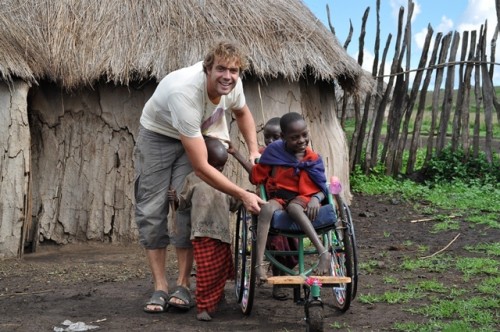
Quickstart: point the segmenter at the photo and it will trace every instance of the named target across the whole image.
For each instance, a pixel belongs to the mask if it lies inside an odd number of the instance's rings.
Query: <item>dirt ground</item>
[[[36,253],[26,254],[22,260],[0,261],[0,331],[54,331],[65,327],[61,323],[67,320],[100,327],[95,331],[305,331],[304,308],[291,300],[278,301],[271,298],[271,285],[265,285],[257,289],[253,310],[250,316],[243,316],[235,299],[232,282],[228,283],[226,289],[226,301],[211,322],[197,322],[195,309],[185,313],[172,310],[159,314],[148,314],[142,311],[142,305],[152,292],[152,284],[142,249],[137,245],[124,246],[97,244],[53,246],[40,245]],[[430,233],[433,222],[410,223],[414,220],[429,217],[416,212],[412,205],[386,197],[355,196],[351,208],[356,230],[360,262],[380,261],[369,273],[361,268],[358,294],[381,294],[395,286],[384,283],[383,278],[389,276],[410,282],[424,278],[435,279],[456,284],[464,283],[461,276],[453,273],[437,275],[415,275],[410,272],[396,270],[404,257],[419,257],[423,255],[417,248],[421,245],[428,245],[428,254],[442,250],[459,232],[461,236],[445,250],[454,255],[466,254],[464,247],[469,244],[498,241],[499,234],[498,230],[483,232],[461,221],[460,230]],[[362,331],[388,331],[395,322],[414,321],[424,321],[425,317],[414,315],[404,310],[410,304],[363,304],[355,299],[347,313],[341,314],[327,304],[332,302],[325,296],[325,330]],[[173,285],[176,276],[174,256],[169,250],[170,259],[169,280]],[[334,323],[342,328],[337,330],[332,327]],[[193,276],[192,283],[194,289],[196,281]]]

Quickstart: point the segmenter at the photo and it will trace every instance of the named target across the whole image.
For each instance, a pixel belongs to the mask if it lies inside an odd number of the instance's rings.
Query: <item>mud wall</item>
[[[1,142],[4,146],[1,168],[3,177],[0,184],[2,219],[0,223],[0,245],[10,249],[0,249],[8,257],[17,254],[22,246],[21,236],[27,215],[33,235],[27,234],[25,241],[35,243],[51,242],[59,244],[90,241],[117,242],[136,242],[137,236],[133,206],[133,183],[134,177],[133,150],[142,107],[153,92],[156,84],[152,83],[137,87],[116,87],[109,84],[101,84],[77,91],[67,92],[55,85],[46,83],[30,89],[22,85],[8,98],[2,98]],[[268,119],[293,111],[304,114],[310,127],[312,147],[323,155],[328,175],[337,175],[342,179],[345,188],[349,188],[346,140],[335,115],[335,97],[331,86],[305,82],[297,83],[275,80],[265,83],[249,80],[244,82],[248,104],[257,123],[259,143],[263,145],[262,126]],[[248,182],[248,176],[235,161],[231,160],[225,172],[234,182],[248,189],[254,189]],[[247,153],[235,122],[230,120],[230,130],[232,139],[242,152]],[[2,87],[2,95],[9,95],[7,87]],[[31,209],[27,209],[26,197],[30,198]],[[12,192],[17,193],[11,198],[6,198]],[[345,193],[349,200],[350,195],[347,189]],[[28,182],[31,173],[31,187]]]
[[[22,81],[16,81],[9,85],[0,82],[0,205],[0,258],[20,256],[23,243],[23,234],[30,222],[29,217],[29,190],[30,168],[30,135],[27,112],[27,95],[30,87]]]

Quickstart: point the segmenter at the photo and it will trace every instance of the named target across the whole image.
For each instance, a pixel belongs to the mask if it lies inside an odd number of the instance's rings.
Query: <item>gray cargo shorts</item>
[[[134,150],[135,170],[135,181],[134,185],[135,197],[135,218],[139,233],[139,241],[147,249],[158,249],[165,248],[172,241],[177,248],[191,248],[190,233],[190,211],[183,211],[181,216],[176,216],[176,234],[169,234],[167,217],[169,210],[167,191],[171,185],[179,193],[183,188],[185,177],[193,170],[181,141],[150,131],[141,126]]]

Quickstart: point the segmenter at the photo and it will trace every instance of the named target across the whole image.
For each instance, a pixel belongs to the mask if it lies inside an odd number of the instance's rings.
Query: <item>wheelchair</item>
[[[298,239],[298,250],[292,251],[279,251],[266,249],[265,258],[272,266],[286,275],[269,277],[267,283],[283,287],[294,288],[294,301],[298,304],[303,304],[304,308],[307,331],[323,331],[324,307],[320,291],[327,289],[333,296],[333,307],[342,312],[346,312],[349,308],[356,295],[358,276],[356,246],[354,226],[349,207],[343,201],[339,194],[329,193],[322,204],[313,225],[332,257],[328,276],[313,276],[314,272],[319,263],[318,254],[316,248],[311,249],[305,245],[305,240],[310,241],[301,230],[289,217],[285,211],[279,210],[274,213],[269,234],[274,235],[281,235]],[[236,298],[244,315],[250,315],[254,301],[254,297],[256,286],[256,276],[255,267],[257,256],[256,250],[257,228],[257,215],[252,215],[242,206],[238,211],[236,225],[236,232],[234,242],[235,292]],[[298,259],[298,265],[292,270],[279,261],[277,257],[295,255]],[[267,197],[262,185],[260,189],[262,199]]]

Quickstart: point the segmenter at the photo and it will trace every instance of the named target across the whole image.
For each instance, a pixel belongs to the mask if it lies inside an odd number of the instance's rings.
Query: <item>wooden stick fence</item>
[[[417,151],[423,138],[422,129],[427,103],[430,109],[430,120],[429,131],[426,136],[427,141],[424,166],[434,156],[449,145],[453,151],[463,149],[469,158],[468,152],[472,150],[472,157],[477,157],[480,152],[484,152],[488,161],[492,163],[495,152],[492,147],[493,137],[493,115],[496,111],[497,122],[500,122],[500,104],[497,100],[493,83],[494,68],[500,64],[495,61],[495,47],[499,29],[497,23],[491,42],[489,59],[486,51],[487,21],[482,25],[479,31],[451,32],[445,35],[437,33],[433,40],[434,30],[429,26],[417,68],[410,68],[411,58],[411,21],[414,5],[413,1],[408,1],[406,22],[403,22],[404,8],[400,7],[397,32],[395,40],[394,52],[389,75],[384,73],[388,53],[393,35],[388,35],[379,63],[380,43],[380,0],[376,1],[376,35],[374,43],[374,61],[371,75],[376,83],[376,91],[360,100],[356,99],[351,102],[349,95],[344,94],[340,111],[341,124],[344,129],[350,106],[353,111],[354,129],[350,142],[350,166],[352,170],[358,164],[367,172],[381,162],[384,166],[388,175],[400,174],[404,168],[407,174],[415,172]],[[359,42],[358,63],[362,66],[365,44],[365,36],[370,9],[369,6],[363,14]],[[480,144],[481,120],[485,132],[484,143]],[[348,48],[353,31],[351,22],[349,36],[343,47]],[[327,13],[330,30],[335,33],[327,5]],[[497,16],[500,17],[500,0],[496,0]],[[405,166],[403,156],[407,151],[409,156]],[[384,138],[381,131],[386,124],[387,132]],[[471,117],[471,108],[475,108],[475,117]],[[415,73],[411,81],[409,73]],[[434,76],[434,87],[430,86]],[[469,133],[472,121],[472,135]]]

